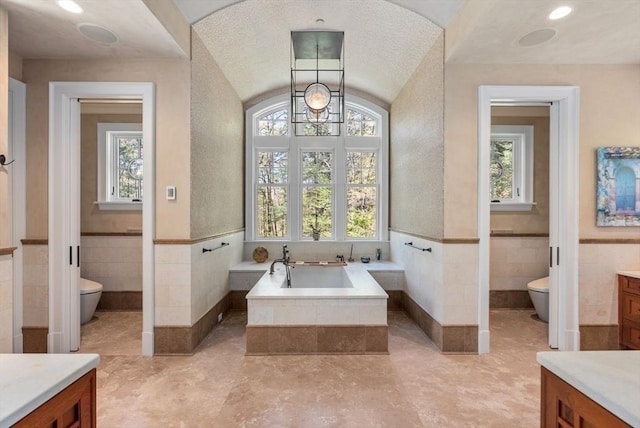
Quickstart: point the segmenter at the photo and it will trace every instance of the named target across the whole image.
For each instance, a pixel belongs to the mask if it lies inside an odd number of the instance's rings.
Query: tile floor
[[[546,350],[546,325],[535,319],[531,310],[497,310],[491,312],[492,353],[485,355],[443,355],[403,312],[388,312],[390,355],[376,356],[302,356],[244,357],[246,312],[231,312],[204,341],[193,356],[146,358],[140,356],[141,313],[99,312],[96,319],[83,327],[81,352],[97,352],[102,355],[98,370],[98,427],[455,427],[539,427],[539,367],[535,360],[536,351]]]

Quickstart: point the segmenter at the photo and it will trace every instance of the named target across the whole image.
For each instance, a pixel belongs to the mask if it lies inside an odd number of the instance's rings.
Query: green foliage
[[[513,199],[513,162],[514,146],[513,141],[507,140],[491,140],[491,147],[490,179],[491,185],[491,200]]]

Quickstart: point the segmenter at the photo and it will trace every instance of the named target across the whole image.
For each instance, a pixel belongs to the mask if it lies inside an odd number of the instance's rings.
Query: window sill
[[[497,203],[491,202],[491,211],[502,212],[518,212],[531,211],[536,204],[535,202],[503,202]]]
[[[94,204],[98,206],[100,210],[119,211],[142,211],[142,201],[138,202],[124,201],[95,201]]]

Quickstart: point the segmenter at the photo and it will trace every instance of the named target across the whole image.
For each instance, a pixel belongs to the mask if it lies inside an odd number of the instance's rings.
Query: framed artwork
[[[640,226],[640,147],[599,147],[597,151],[597,193],[596,197],[597,213],[597,226]]]

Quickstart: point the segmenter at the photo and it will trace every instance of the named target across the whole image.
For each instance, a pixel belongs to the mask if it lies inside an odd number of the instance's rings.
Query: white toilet
[[[100,283],[83,278],[80,278],[80,308],[81,324],[84,324],[91,320],[97,307],[99,301],[102,293],[103,287]]]
[[[545,322],[548,322],[549,314],[549,277],[545,277],[529,282],[527,286],[529,294],[537,314],[540,319]]]

